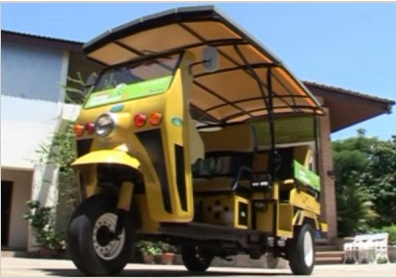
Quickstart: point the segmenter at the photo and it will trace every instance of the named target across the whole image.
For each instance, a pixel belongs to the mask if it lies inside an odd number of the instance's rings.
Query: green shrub
[[[54,227],[55,222],[53,208],[41,206],[40,202],[36,200],[30,200],[26,203],[29,209],[24,215],[23,218],[28,221],[33,228],[37,233],[37,241],[44,247],[59,251],[65,248],[64,245],[64,233],[56,233]]]
[[[148,240],[141,240],[137,243],[137,247],[141,254],[146,255],[152,255],[157,256],[162,254],[162,250],[161,249],[156,242],[155,242]]]
[[[370,235],[371,234],[378,233],[388,233],[389,235],[388,241],[388,245],[396,245],[396,225],[390,225],[392,226],[387,226],[379,228],[374,228],[369,230]]]
[[[164,241],[160,241],[157,243],[159,248],[161,249],[162,253],[175,253],[177,251],[176,248],[176,247],[169,243]]]
[[[384,227],[380,229],[383,232],[387,232],[389,234],[389,238],[388,243],[390,245],[396,245],[396,225],[392,225],[390,226]]]

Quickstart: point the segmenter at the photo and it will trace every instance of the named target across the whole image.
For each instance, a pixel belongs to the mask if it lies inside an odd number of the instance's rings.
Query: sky
[[[205,2],[173,3],[147,3],[1,3],[1,29],[82,42],[86,42],[108,30],[141,17],[166,10],[183,6],[214,5],[226,15],[277,55],[300,80],[321,83],[391,100],[396,101],[396,3],[226,3],[222,2],[212,3]],[[376,136],[384,140],[390,139],[392,135],[396,135],[396,108],[394,105],[392,114],[377,117],[332,134],[332,141],[357,135],[357,129],[364,128],[367,136]]]

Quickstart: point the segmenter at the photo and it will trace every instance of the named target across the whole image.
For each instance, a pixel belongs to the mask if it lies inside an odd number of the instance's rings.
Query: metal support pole
[[[275,164],[280,163],[275,161],[276,152],[275,147],[275,135],[273,105],[272,79],[272,75],[271,68],[268,68],[267,75],[268,97],[268,115],[270,134],[271,151],[270,156],[271,170],[271,174],[273,181],[277,182],[277,169],[276,169],[278,165]],[[276,235],[277,233],[278,203],[274,201],[273,214],[273,229],[274,245],[274,249],[276,249],[278,245]],[[273,187],[272,190],[273,190],[279,187]]]

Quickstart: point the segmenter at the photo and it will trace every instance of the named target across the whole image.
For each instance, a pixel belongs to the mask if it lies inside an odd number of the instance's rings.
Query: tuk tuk
[[[308,90],[274,54],[212,6],[176,9],[135,20],[105,33],[84,45],[85,57],[106,66],[94,82],[87,82],[87,97],[74,127],[78,156],[72,165],[78,172],[81,203],[72,215],[67,232],[68,249],[72,260],[80,271],[88,275],[113,275],[121,272],[130,259],[137,241],[142,238],[161,239],[179,247],[184,265],[190,271],[206,271],[215,257],[226,259],[235,254],[247,254],[253,259],[258,259],[266,253],[275,258],[280,257],[288,260],[293,274],[311,275],[315,261],[314,233],[326,230],[320,219],[320,179],[318,175],[318,136],[316,118],[323,114],[320,104]],[[298,125],[308,120],[312,125],[307,132]]]

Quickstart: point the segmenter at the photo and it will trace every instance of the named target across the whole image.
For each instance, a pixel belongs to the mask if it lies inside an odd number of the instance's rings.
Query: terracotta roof
[[[304,81],[305,86],[317,97],[321,97],[324,101],[324,106],[329,109],[331,132],[335,132],[383,114],[388,114],[392,112],[392,107],[395,103],[394,101],[369,95],[354,91],[348,90],[342,88],[315,83],[313,82]]]
[[[395,101],[387,99],[381,98],[367,94],[346,89],[338,87],[327,85],[309,81],[302,81],[305,85],[311,88],[314,87],[321,89],[328,90],[332,92],[333,93],[347,94],[354,97],[363,98],[387,104],[391,105],[389,106],[395,105]]]

